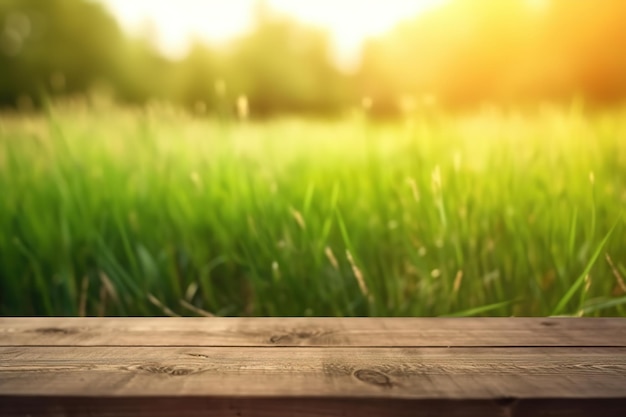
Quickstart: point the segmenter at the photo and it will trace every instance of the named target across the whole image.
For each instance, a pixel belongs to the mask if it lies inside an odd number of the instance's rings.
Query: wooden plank
[[[40,415],[45,416],[74,415],[110,416],[137,415],[245,416],[249,417],[290,416],[459,416],[624,416],[626,408],[626,319],[570,319],[490,318],[486,319],[366,318],[357,319],[303,318],[132,318],[126,319],[60,318],[0,319],[0,416]]]
[[[545,399],[626,399],[626,348],[380,348],[252,347],[236,349],[225,347],[5,347],[0,349],[0,394],[3,398],[26,396],[155,397],[164,396],[177,397],[354,398],[466,401],[472,400]]]
[[[603,346],[626,347],[626,319],[620,318],[425,318],[108,318],[104,320],[96,318],[0,318],[0,346],[212,346],[352,346],[357,347],[426,346]]]
[[[0,396],[0,410],[5,417],[43,416],[48,417],[71,416],[110,417],[123,416],[150,417],[182,416],[189,417],[344,417],[348,416],[369,417],[513,417],[623,417],[626,403],[623,399],[583,400],[524,400],[511,402],[504,400],[449,401],[433,400],[395,400],[364,398],[355,399],[287,398],[228,398],[172,397],[149,398],[143,397],[46,397],[8,398]]]

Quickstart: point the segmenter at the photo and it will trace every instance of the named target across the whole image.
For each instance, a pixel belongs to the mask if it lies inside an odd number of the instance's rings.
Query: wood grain
[[[255,347],[239,349],[228,348],[146,347],[6,347],[0,349],[0,395],[168,396],[212,396],[353,397],[419,399],[570,398],[626,398],[626,348],[365,348]]]
[[[413,416],[479,416],[494,417],[561,416],[626,417],[626,319],[541,318],[437,319],[413,318],[97,318],[0,318],[0,416],[226,416],[230,417]]]
[[[0,318],[0,346],[208,346],[328,346],[379,347],[516,346],[603,346],[626,347],[626,320],[618,318],[445,318],[108,318],[104,320],[97,318]]]

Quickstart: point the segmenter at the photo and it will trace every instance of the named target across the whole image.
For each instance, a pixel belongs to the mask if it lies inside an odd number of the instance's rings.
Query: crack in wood
[[[210,359],[212,358],[208,355],[196,353],[186,353],[187,356],[190,356],[196,358],[206,359]]]

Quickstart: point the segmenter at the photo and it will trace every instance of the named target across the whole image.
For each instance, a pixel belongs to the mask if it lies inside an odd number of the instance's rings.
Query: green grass
[[[0,115],[0,315],[195,315],[199,309],[218,315],[391,315],[626,315],[626,295],[621,281],[626,275],[626,112],[618,110],[587,116],[574,108],[549,109],[529,115],[484,112],[471,116],[432,116],[388,123],[368,122],[363,115],[339,121],[283,120],[268,122],[228,123],[188,117],[162,107],[143,111],[111,109],[98,111],[57,107],[44,116]]]

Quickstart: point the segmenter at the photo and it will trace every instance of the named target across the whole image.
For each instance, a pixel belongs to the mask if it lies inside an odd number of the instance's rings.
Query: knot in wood
[[[390,388],[394,385],[389,376],[379,371],[370,369],[357,369],[353,374],[357,379],[368,384],[377,386],[385,388]]]

